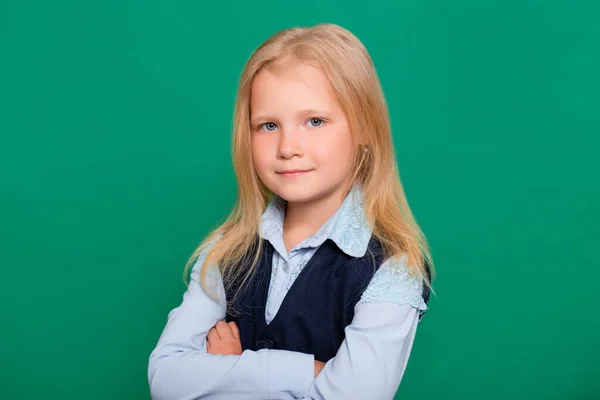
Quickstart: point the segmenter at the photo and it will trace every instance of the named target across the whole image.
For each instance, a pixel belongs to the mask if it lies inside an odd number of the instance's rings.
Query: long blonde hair
[[[353,139],[357,145],[348,183],[360,182],[364,209],[375,238],[381,242],[386,258],[408,255],[409,269],[431,287],[425,262],[433,274],[433,264],[427,243],[410,210],[400,179],[393,147],[387,105],[371,58],[361,41],[347,30],[334,24],[320,24],[309,28],[290,28],[275,34],[256,49],[246,63],[240,78],[234,114],[232,152],[234,167],[238,185],[238,197],[234,208],[224,223],[212,232],[194,252],[186,266],[186,273],[204,249],[211,243],[210,250],[200,271],[200,281],[204,290],[216,299],[216,293],[209,288],[206,279],[208,269],[218,266],[226,289],[232,288],[234,282],[242,282],[229,302],[233,301],[253,272],[260,257],[262,245],[258,237],[258,229],[262,215],[273,194],[261,181],[254,169],[251,148],[250,99],[253,80],[262,69],[288,62],[308,63],[318,67],[325,73],[350,125]]]

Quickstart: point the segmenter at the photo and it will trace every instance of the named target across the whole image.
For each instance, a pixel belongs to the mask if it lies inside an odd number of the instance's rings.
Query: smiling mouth
[[[286,177],[294,177],[306,174],[307,173],[313,171],[311,170],[287,170],[285,171],[277,172],[277,174]]]

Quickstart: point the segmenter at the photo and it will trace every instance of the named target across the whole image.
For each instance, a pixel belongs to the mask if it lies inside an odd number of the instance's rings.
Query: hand
[[[242,348],[240,338],[240,333],[236,323],[232,322],[218,321],[214,327],[209,330],[207,337],[207,351],[211,354],[234,355],[242,355]]]
[[[315,360],[314,363],[315,367],[314,372],[314,377],[316,378],[325,365],[325,363],[320,361]]]

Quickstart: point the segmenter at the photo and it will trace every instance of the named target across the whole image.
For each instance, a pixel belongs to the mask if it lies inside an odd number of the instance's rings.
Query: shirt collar
[[[343,252],[352,257],[362,257],[366,253],[372,234],[372,229],[369,225],[363,207],[363,201],[360,187],[356,184],[350,191],[341,205],[334,213],[320,228],[315,234],[298,244],[294,249],[318,247],[328,239],[332,240]],[[267,207],[261,218],[260,235],[263,239],[269,240],[279,253],[286,254],[283,242],[283,225],[285,214],[285,200],[275,195]]]

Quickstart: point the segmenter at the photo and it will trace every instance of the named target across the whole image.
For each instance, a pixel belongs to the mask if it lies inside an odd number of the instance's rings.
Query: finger
[[[212,340],[215,341],[220,339],[220,336],[216,328],[214,327],[209,330],[207,337],[208,340]]]
[[[239,329],[234,321],[229,322],[229,324],[230,327],[234,338],[239,339],[240,337],[240,333]]]
[[[219,321],[215,326],[217,332],[218,332],[219,336],[221,339],[230,338],[232,335],[231,326],[230,328],[229,324],[224,321]]]

